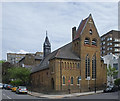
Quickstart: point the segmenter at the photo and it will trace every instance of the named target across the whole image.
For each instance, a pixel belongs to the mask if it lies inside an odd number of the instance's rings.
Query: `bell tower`
[[[47,30],[46,32],[46,36],[45,41],[43,45],[43,49],[44,57],[46,57],[50,52],[51,54],[51,44],[50,44],[47,34]]]

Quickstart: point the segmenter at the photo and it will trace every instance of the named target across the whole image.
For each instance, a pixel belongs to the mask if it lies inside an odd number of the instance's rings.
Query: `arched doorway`
[[[54,79],[52,77],[51,81],[51,85],[53,91],[54,89]]]

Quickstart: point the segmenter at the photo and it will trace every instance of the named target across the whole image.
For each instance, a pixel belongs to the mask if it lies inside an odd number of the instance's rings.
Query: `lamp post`
[[[96,54],[95,52],[95,57],[94,64],[95,68],[94,66],[95,70],[95,94],[96,92]]]

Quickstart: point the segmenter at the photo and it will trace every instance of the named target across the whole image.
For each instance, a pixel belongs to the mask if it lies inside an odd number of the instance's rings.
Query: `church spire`
[[[48,38],[47,29],[46,32],[46,36],[45,41],[43,47],[44,51],[43,49],[44,57],[48,55],[50,52],[51,54],[51,45]]]
[[[46,31],[46,37],[47,35],[47,29]]]

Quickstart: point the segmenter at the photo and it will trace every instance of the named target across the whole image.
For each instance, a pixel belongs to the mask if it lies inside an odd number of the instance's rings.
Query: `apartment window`
[[[111,40],[112,40],[111,36],[110,39]]]
[[[109,43],[109,45],[112,45],[112,43]]]
[[[120,39],[115,39],[116,42],[120,41]]]
[[[110,38],[107,38],[107,42],[108,41],[112,40],[111,36]]]
[[[85,61],[85,77],[88,78],[86,77],[90,76],[90,60],[88,55],[87,54]]]
[[[84,44],[90,44],[89,39],[90,38],[85,38]]]
[[[71,84],[73,84],[73,77],[71,77]]]
[[[63,75],[63,84],[65,84],[65,77]]]
[[[102,44],[104,45],[105,44],[105,40]]]
[[[107,42],[108,41],[111,39],[107,38]]]
[[[112,50],[112,47],[110,47],[109,50]]]
[[[119,49],[115,49],[115,51],[119,51]]]
[[[109,47],[107,49],[109,52]]]
[[[105,52],[106,51],[102,51],[103,55]]]
[[[116,46],[120,46],[117,44],[113,45]]]
[[[101,40],[102,41],[105,39],[102,37]]]
[[[104,51],[105,47],[105,46],[103,46],[102,48]]]

